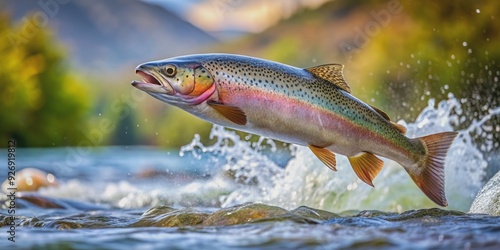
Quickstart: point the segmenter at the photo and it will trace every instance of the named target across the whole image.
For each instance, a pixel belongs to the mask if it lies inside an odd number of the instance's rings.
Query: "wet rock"
[[[395,214],[384,216],[380,216],[384,219],[390,221],[400,221],[414,219],[418,219],[426,217],[431,217],[435,218],[443,216],[460,216],[465,214],[465,213],[458,211],[439,209],[441,208],[431,208],[429,209],[410,210],[400,214]]]
[[[60,221],[56,221],[50,222],[43,226],[46,228],[52,228],[60,230],[74,229],[78,229],[83,227],[81,224],[73,221],[58,220]]]
[[[246,223],[253,222],[261,220],[274,218],[278,218],[278,220],[284,216],[295,216],[284,209],[279,207],[262,204],[254,203],[247,203],[242,205],[226,208],[221,209],[213,213],[204,221],[203,225],[206,226],[233,225]]]
[[[32,208],[55,209],[72,209],[84,211],[89,211],[102,210],[109,209],[109,206],[105,205],[94,204],[85,202],[68,199],[48,197],[39,194],[34,192],[25,192],[21,193],[18,193],[16,197],[16,208]],[[3,203],[2,208],[5,208],[9,206],[10,200],[2,200],[1,203]]]
[[[483,213],[498,216],[500,215],[500,172],[497,172],[486,184],[478,194],[474,200],[472,204],[469,213]]]
[[[142,227],[146,226],[163,227],[172,227],[193,226],[201,224],[208,217],[207,213],[200,212],[193,209],[188,209],[176,210],[170,207],[166,206],[161,206],[152,208],[147,211],[141,216],[140,220],[133,224],[133,226]]]
[[[58,184],[54,175],[35,168],[26,168],[17,172],[15,178],[15,183],[17,186],[17,192],[30,191],[36,191],[42,187],[57,186]],[[8,193],[6,188],[12,187],[8,178],[2,184],[2,190]]]
[[[18,197],[18,198],[28,202],[41,208],[47,208],[64,209],[65,207],[61,202],[55,199],[50,198],[32,194],[25,194],[23,195]]]
[[[141,218],[153,218],[157,216],[166,214],[177,210],[167,205],[161,205],[163,206],[159,206],[148,209],[147,211],[142,214]]]
[[[326,211],[312,208],[305,206],[301,206],[291,211],[291,213],[301,217],[314,220],[318,220],[322,221],[329,220],[333,218],[338,218],[341,216],[340,215]]]

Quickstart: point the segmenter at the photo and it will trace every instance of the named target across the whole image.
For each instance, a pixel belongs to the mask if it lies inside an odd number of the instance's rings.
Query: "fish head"
[[[136,67],[136,73],[143,81],[133,81],[132,85],[137,88],[146,92],[156,98],[167,103],[178,106],[185,105],[196,105],[208,99],[215,91],[215,83],[214,78],[209,71],[200,63],[195,61],[177,60],[170,60],[166,60],[149,62],[140,65]]]

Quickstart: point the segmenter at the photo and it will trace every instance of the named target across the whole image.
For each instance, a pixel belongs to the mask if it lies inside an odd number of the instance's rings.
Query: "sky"
[[[301,8],[315,8],[319,6],[327,0],[229,0],[186,0],[182,1],[170,0],[146,0],[144,1],[157,4],[166,8],[180,15],[193,24],[206,31],[210,32],[233,31],[250,32],[257,33],[262,31],[284,18],[287,18]]]

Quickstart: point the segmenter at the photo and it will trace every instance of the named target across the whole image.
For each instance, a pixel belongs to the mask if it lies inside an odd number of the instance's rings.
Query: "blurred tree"
[[[384,29],[380,35],[374,37],[355,61],[364,66],[371,66],[375,78],[389,90],[390,95],[385,95],[387,105],[401,109],[395,113],[404,114],[402,118],[409,119],[415,117],[426,103],[421,101],[430,98],[445,99],[448,93],[452,92],[456,96],[463,99],[465,113],[471,114],[488,113],[487,107],[500,107],[500,66],[497,62],[500,58],[500,52],[495,41],[500,39],[500,23],[494,21],[500,7],[500,1],[462,1],[446,2],[406,1],[401,3],[403,14],[392,17],[391,29]]]
[[[371,67],[373,71],[373,78],[382,83],[387,94],[380,97],[387,107],[391,107],[407,121],[412,121],[426,103],[428,98],[445,99],[450,92],[460,100],[462,109],[455,129],[463,129],[469,127],[473,121],[488,115],[492,109],[500,106],[500,51],[497,46],[500,39],[500,23],[496,21],[500,7],[500,1],[458,1],[448,2],[406,1],[402,3],[403,15],[395,16],[391,23],[391,29],[385,29],[382,34],[374,37],[355,61],[362,67]],[[481,150],[492,155],[497,154],[500,147],[500,116],[497,115],[488,120],[479,134],[475,134],[475,143],[481,145]]]
[[[0,13],[0,43],[0,55],[2,55],[2,67],[0,67],[0,118],[0,141],[5,143],[9,139],[16,139],[19,146],[33,147],[74,145],[84,138],[81,131],[84,127],[84,121],[89,106],[88,91],[80,82],[76,75],[70,71],[64,59],[64,54],[48,32],[39,26],[31,26],[30,36],[26,35],[26,23],[14,27],[7,15]]]

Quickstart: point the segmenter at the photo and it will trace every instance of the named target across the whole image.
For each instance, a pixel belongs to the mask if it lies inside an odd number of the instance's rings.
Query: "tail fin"
[[[458,133],[456,132],[444,132],[418,138],[424,145],[427,151],[425,157],[417,163],[418,170],[413,173],[409,172],[410,176],[416,184],[432,201],[441,206],[447,206],[448,204],[445,195],[444,186],[444,163],[448,150],[456,137]]]

